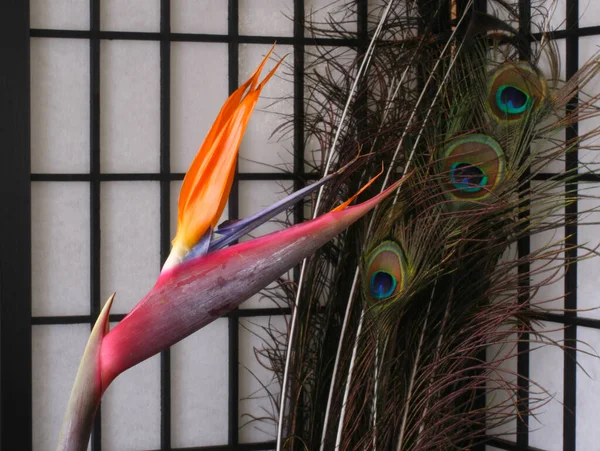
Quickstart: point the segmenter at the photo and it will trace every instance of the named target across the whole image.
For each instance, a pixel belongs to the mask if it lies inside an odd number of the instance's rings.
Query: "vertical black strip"
[[[30,129],[29,0],[6,0],[0,3],[0,27],[3,65],[0,80],[0,127],[3,145],[3,149],[0,153],[0,189],[2,196],[0,211],[0,233],[3,238],[0,243],[0,449],[32,450],[31,325],[31,250],[30,159]]]
[[[294,174],[298,176],[294,181],[294,191],[301,189],[304,184],[304,119],[304,99],[305,57],[304,35],[305,23],[304,24],[305,15],[304,0],[294,0],[294,10],[293,35],[294,39],[293,50],[294,61],[293,64],[293,74],[294,98],[293,102],[294,116],[294,134],[293,143],[294,161],[293,168]],[[301,202],[294,206],[294,223],[298,224],[304,220],[304,204]],[[294,267],[294,280],[299,280],[299,266]]]
[[[576,357],[577,341],[577,327],[573,325],[565,329],[564,373],[563,446],[563,451],[576,451],[576,399],[577,365]],[[576,201],[578,189],[578,184],[575,180],[566,184],[565,188],[568,197],[575,202],[568,204],[565,210],[566,219],[565,236],[566,260],[571,263],[566,267],[565,280],[565,320],[575,319],[576,315],[577,303],[577,267],[576,263],[578,238],[577,233],[577,222],[578,206]],[[566,40],[566,73],[568,80],[578,71],[579,61],[578,32],[579,28],[578,20],[579,14],[578,0],[567,0],[566,4],[567,10],[566,29],[574,33],[569,35]],[[575,171],[578,165],[578,152],[576,148],[568,153],[566,157],[566,172]],[[574,139],[578,136],[578,125],[576,124],[566,129],[566,138],[567,142]],[[576,95],[569,103],[567,110],[572,112],[578,103],[578,99]]]
[[[529,406],[530,345],[529,340],[529,333],[523,333],[519,336],[517,364],[518,390],[517,394],[519,415],[517,417],[517,446],[524,447],[529,446],[529,417],[527,413]],[[531,245],[529,235],[519,239],[517,245],[519,258],[524,260],[518,265],[518,281],[520,293],[519,302],[524,303],[529,303],[530,273],[530,264],[527,259],[531,249]],[[524,37],[523,42],[529,42],[531,19],[531,5],[530,0],[520,0],[519,5],[519,32]],[[527,219],[530,215],[529,200],[524,200],[526,208],[519,214],[519,220],[523,221],[522,230],[526,230],[529,225]],[[530,169],[528,168],[522,176],[521,193],[528,193],[530,189]],[[520,57],[525,60],[529,60],[531,55],[529,46],[520,49]]]
[[[160,260],[162,265],[169,255],[171,246],[170,240],[171,236],[170,225],[170,181],[168,175],[170,171],[170,33],[170,0],[161,0],[160,12],[161,16],[160,27],[161,38],[160,45],[160,171],[161,175],[160,188]],[[161,439],[161,450],[171,450],[171,372],[170,349],[161,352]]]
[[[228,443],[233,450],[239,443],[238,431],[239,427],[239,373],[238,369],[239,357],[239,322],[236,316],[228,318],[228,347],[229,351],[228,384]],[[228,74],[229,78],[228,87],[229,93],[233,93],[238,88],[239,68],[238,58],[239,54],[239,4],[238,0],[228,0]],[[238,166],[236,165],[235,175],[229,198],[228,214],[230,219],[237,219],[239,215],[239,187]]]
[[[91,176],[90,189],[90,285],[91,289],[90,300],[91,328],[93,326],[100,312],[101,303],[100,294],[100,280],[101,274],[100,257],[101,253],[100,232],[100,112],[100,40],[96,36],[100,29],[100,0],[90,0],[90,24],[92,35],[90,42],[90,172]],[[99,406],[94,422],[91,439],[92,451],[101,451],[101,406]]]

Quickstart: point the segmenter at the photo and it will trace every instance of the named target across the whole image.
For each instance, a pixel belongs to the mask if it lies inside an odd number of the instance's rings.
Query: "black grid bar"
[[[170,0],[161,0],[160,9],[160,33],[161,37],[160,46],[160,173],[161,177],[160,184],[160,257],[161,267],[169,255],[171,246],[170,213],[171,204],[170,199],[171,183],[168,177],[170,173],[170,81],[171,70],[170,45],[168,38],[170,31]],[[160,370],[161,374],[160,385],[161,424],[160,431],[161,450],[171,450],[171,369],[170,348],[161,353]]]
[[[22,438],[31,436],[31,421],[22,422],[22,418],[31,418],[31,402],[22,402],[31,396],[31,353],[23,352],[16,355],[13,349],[31,349],[31,325],[72,324],[93,324],[100,310],[100,198],[101,181],[160,181],[160,237],[161,263],[170,251],[170,182],[183,179],[184,173],[170,173],[170,42],[211,42],[228,44],[229,92],[238,88],[239,60],[239,44],[271,44],[275,41],[294,46],[294,173],[237,173],[229,201],[229,218],[239,217],[239,180],[292,180],[296,190],[307,180],[320,178],[318,174],[304,173],[303,149],[304,93],[304,48],[308,45],[360,47],[364,39],[337,39],[304,37],[304,0],[294,0],[294,37],[238,35],[239,0],[228,0],[228,35],[180,33],[170,33],[170,0],[161,0],[161,26],[160,33],[108,31],[100,31],[100,0],[90,0],[90,31],[29,29],[29,0],[5,0],[0,7],[0,19],[3,23],[4,43],[10,42],[4,71],[0,91],[10,101],[3,104],[6,144],[17,151],[0,153],[0,170],[7,172],[0,180],[4,194],[3,208],[14,221],[3,221],[0,230],[12,240],[3,240],[0,267],[0,337],[2,374],[0,378],[0,444],[7,449],[31,449],[31,442]],[[29,76],[29,36],[44,38],[66,38],[89,39],[90,46],[90,174],[29,174],[29,121]],[[31,317],[30,227],[30,190],[30,181],[77,181],[90,183],[90,315]],[[160,140],[160,173],[100,173],[100,41],[105,40],[160,40]],[[237,309],[225,316],[229,317],[229,378],[228,445],[184,448],[188,450],[254,450],[275,448],[275,442],[239,444],[239,342],[239,317],[290,315],[290,308]],[[566,349],[564,356],[564,393],[563,450],[576,450],[576,349]],[[567,78],[578,70],[578,36],[600,35],[600,26],[578,28],[578,0],[567,0],[567,29],[549,33],[548,38],[567,40]],[[577,203],[567,206],[566,220],[573,223],[565,227],[567,259],[572,262],[565,274],[565,309],[577,309],[576,227]],[[160,450],[171,450],[171,373],[169,350],[161,355],[161,415]],[[600,320],[578,316],[573,310],[562,315],[545,313],[541,319],[565,325],[565,345],[576,348],[577,325],[600,330]],[[518,421],[517,444],[501,439],[490,440],[488,444],[504,450],[539,450],[529,446],[527,418]],[[529,356],[518,356],[520,395],[528,399]],[[565,189],[575,193],[580,182],[600,182],[599,174],[580,174],[574,180],[569,179]],[[101,451],[101,417],[99,409],[92,432],[92,451]],[[522,0],[520,4],[521,30],[530,30],[530,0]],[[359,33],[366,24],[366,0],[357,0]],[[566,158],[566,170],[577,168],[578,152],[571,152]],[[567,140],[577,137],[578,129],[576,125],[566,130]],[[301,205],[294,209],[294,222],[303,221]],[[529,252],[529,240],[519,243],[520,255]],[[558,175],[545,173],[535,175],[534,180],[547,180]],[[126,315],[112,314],[110,321],[119,321]],[[519,346],[519,352],[529,347],[525,342]],[[519,271],[525,276],[530,271],[524,267]],[[15,297],[27,300],[22,303],[14,302]],[[11,402],[18,392],[19,403]],[[15,414],[15,408],[23,410],[23,414]],[[570,109],[578,102],[576,97],[571,103]],[[12,261],[8,267],[3,261]]]
[[[164,173],[105,173],[99,174],[77,173],[39,173],[31,174],[31,181],[56,182],[122,181],[176,181],[183,180],[185,173]],[[320,178],[320,175],[313,173],[299,174],[284,172],[276,172],[274,173],[238,173],[237,176],[238,181],[258,181],[315,180]]]
[[[185,173],[103,173],[99,174],[79,173],[33,173],[31,176],[31,181],[36,182],[82,182],[99,181],[103,182],[108,181],[176,181],[183,180]],[[238,181],[286,181],[290,180],[303,182],[313,180],[318,180],[322,174],[299,172],[295,172],[249,173],[237,173]],[[586,182],[600,183],[600,174],[594,173],[582,173],[580,174],[568,176],[570,182],[573,178],[578,183]],[[567,180],[566,174],[546,173],[538,173],[533,176],[533,181],[544,181],[552,179],[559,180]]]
[[[239,369],[239,323],[237,317],[228,317],[228,445],[237,450],[239,440]],[[238,88],[239,70],[239,0],[228,0],[228,88],[230,95]],[[236,164],[235,174],[229,198],[228,213],[230,219],[239,219],[239,182],[238,165]]]
[[[90,241],[91,245],[90,252],[90,311],[91,317],[90,328],[92,328],[101,310],[101,240],[100,222],[101,218],[100,204],[101,198],[99,180],[92,179],[90,183]],[[90,40],[90,173],[93,177],[100,174],[100,49],[100,40],[95,38]],[[101,407],[99,405],[92,430],[91,441],[92,451],[101,451],[102,447],[101,438]],[[90,25],[92,31],[98,31],[100,27],[100,0],[90,0]]]
[[[79,324],[88,323],[93,319],[90,315],[65,315],[63,316],[37,316],[31,318],[31,325],[37,325]],[[264,316],[283,316],[291,314],[291,308],[258,308],[256,309],[241,309],[235,310],[223,315],[223,317],[234,318],[244,318]],[[112,323],[121,321],[127,314],[110,314],[109,321]],[[600,324],[596,327],[600,329]]]
[[[278,44],[287,45],[293,45],[299,41],[306,45],[335,46],[348,46],[353,47],[358,44],[357,39],[314,38],[301,36],[299,40],[295,37],[277,36],[250,36],[237,34],[233,35],[177,33],[170,33],[166,36],[170,42],[196,42],[240,44],[242,43],[253,44],[267,44],[272,45],[276,40]],[[162,33],[150,32],[108,31],[64,30],[44,29],[31,29],[31,37],[83,39],[130,40],[142,40],[159,41],[162,37]]]
[[[563,381],[563,451],[576,451],[576,394],[577,372],[577,327],[567,327],[564,332],[565,348],[564,354]],[[576,264],[578,239],[577,234],[577,222],[578,206],[576,200],[565,207],[565,238],[566,258],[568,262],[573,262],[566,267],[564,283],[565,301],[565,319],[572,320],[577,317],[575,310],[577,306],[577,264]],[[579,11],[578,0],[567,0],[566,4],[567,12],[566,27],[575,33],[566,39],[566,74],[568,79],[575,75],[579,68],[579,56],[578,27]],[[578,152],[576,147],[566,156],[566,171],[575,170],[578,166]],[[567,142],[578,136],[578,126],[577,122],[566,130],[566,138]],[[566,184],[565,188],[566,192],[577,197],[578,183],[574,181]],[[573,111],[578,102],[577,95],[567,106],[567,110]]]
[[[151,32],[119,31],[100,31],[41,29],[31,29],[31,37],[44,38],[90,39],[94,38],[112,40],[132,40],[157,41],[161,39],[161,33]],[[332,46],[344,46],[355,47],[359,44],[357,39],[327,38],[301,37],[299,41],[294,37],[276,36],[259,36],[239,35],[235,40],[240,43],[259,44],[272,44],[275,40],[281,45],[293,45],[300,41],[305,45]],[[212,34],[170,33],[167,38],[172,42],[194,42],[227,43],[232,39],[226,35]],[[580,37],[600,35],[600,25],[573,29],[551,31],[545,34],[547,38],[556,40],[571,37]],[[539,33],[532,33],[531,37],[538,40],[543,36]]]
[[[276,445],[275,441],[270,441],[266,442],[261,442],[242,444],[233,445],[229,444],[228,445],[206,446],[195,447],[177,448],[171,448],[171,451],[262,451],[271,449],[275,449]],[[152,451],[158,451],[157,449]]]
[[[32,389],[31,330],[29,326],[31,315],[31,214],[29,173],[30,169],[30,103],[29,6],[29,0],[7,0],[0,3],[0,33],[3,67],[0,79],[0,129],[4,148],[0,153],[0,191],[2,195],[0,210],[0,233],[3,238],[0,243],[0,449],[32,450]]]
[[[529,415],[525,413],[529,407],[529,391],[530,357],[529,333],[522,333],[519,337],[517,350],[518,354],[517,361],[517,381],[518,389],[517,398],[519,403],[518,410],[516,443],[521,448],[529,447]],[[518,297],[520,303],[529,303],[530,271],[530,264],[527,260],[518,265],[519,283],[519,289],[522,294]],[[520,0],[519,5],[519,32],[525,36],[529,36],[531,25],[531,0]],[[531,248],[530,237],[519,238],[517,245],[519,258],[525,258],[530,252]],[[525,183],[521,184],[522,192],[528,192],[530,188],[529,178],[531,174],[530,169],[527,169],[522,176]],[[519,214],[520,221],[528,218],[530,214],[529,203],[527,203],[527,209]],[[522,50],[521,57],[525,60],[529,60],[531,55],[530,48]],[[526,219],[523,223],[523,230],[527,229],[530,223]]]

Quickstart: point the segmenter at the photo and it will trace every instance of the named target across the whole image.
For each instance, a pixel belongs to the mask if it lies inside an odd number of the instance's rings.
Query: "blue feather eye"
[[[450,172],[451,182],[455,188],[465,192],[479,192],[488,182],[488,177],[480,167],[466,162],[456,162],[452,164]]]
[[[503,85],[497,90],[496,97],[496,103],[499,109],[510,115],[523,113],[528,107],[531,101],[528,94],[515,86],[507,85]]]
[[[395,277],[391,274],[385,271],[377,271],[371,276],[370,283],[370,293],[374,298],[379,300],[384,299],[390,296],[394,291],[397,285],[397,281]]]
[[[542,105],[547,95],[547,87],[546,82],[528,63],[521,62],[517,63],[505,63],[491,73],[488,83],[488,91],[486,107],[492,118],[497,122],[505,125],[517,123],[527,115]]]
[[[490,196],[492,192],[504,178],[505,158],[501,147],[494,139],[486,135],[478,134],[471,134],[453,140],[446,146],[441,163],[441,169],[444,179],[443,189],[447,196],[453,200],[467,201],[469,200],[480,201]],[[462,209],[466,204],[460,203]]]
[[[366,282],[366,286],[369,299],[378,302],[392,297],[398,294],[401,290],[404,283],[406,272],[406,265],[403,253],[398,245],[392,241],[384,241],[375,248],[370,254],[367,261]]]

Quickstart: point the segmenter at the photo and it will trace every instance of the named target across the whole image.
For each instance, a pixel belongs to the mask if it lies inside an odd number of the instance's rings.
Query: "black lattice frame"
[[[303,148],[304,47],[309,44],[363,48],[367,40],[367,0],[357,0],[358,39],[317,39],[304,37],[304,1],[294,0],[294,25],[292,37],[264,36],[240,36],[238,30],[239,8],[238,0],[228,0],[228,35],[170,33],[170,0],[161,0],[160,33],[100,31],[100,0],[90,0],[90,31],[29,29],[29,0],[3,0],[0,4],[0,32],[4,63],[0,73],[0,123],[3,149],[0,153],[0,184],[2,195],[0,230],[1,239],[0,268],[0,444],[1,449],[32,449],[32,394],[31,329],[33,325],[66,324],[93,324],[100,310],[100,184],[104,181],[160,181],[160,251],[162,262],[169,253],[171,233],[169,222],[171,181],[183,179],[183,174],[170,172],[170,42],[219,42],[228,44],[229,92],[238,87],[238,44],[271,44],[275,41],[293,46],[294,109],[293,174],[243,173],[236,175],[229,204],[229,218],[238,217],[238,181],[243,180],[292,180],[296,189],[315,174],[304,174]],[[29,37],[77,38],[90,40],[90,174],[30,174],[30,132]],[[31,317],[31,183],[39,181],[84,181],[90,183],[91,243],[91,272],[90,315]],[[104,39],[160,41],[160,173],[102,174],[100,168],[100,42]],[[566,314],[547,314],[545,320],[567,326],[565,333],[565,345],[573,347],[564,351],[564,383],[563,450],[575,450],[576,439],[577,325],[600,330],[600,320],[579,317],[573,310],[577,308],[577,264],[571,264],[565,274],[564,285]],[[579,0],[566,0],[567,18],[565,30],[553,32],[551,38],[566,39],[566,60],[567,78],[578,70],[579,37],[600,35],[600,26],[578,28]],[[228,445],[185,449],[220,450],[254,450],[274,448],[274,442],[239,444],[238,365],[229,364]],[[167,349],[161,357],[161,450],[171,450],[171,408],[170,353]],[[289,314],[289,310],[269,309],[236,310],[229,315],[229,362],[238,362],[238,319],[242,317]],[[518,422],[517,443],[495,438],[489,444],[503,450],[535,450],[529,446],[528,418]],[[519,381],[522,396],[528,393],[529,356],[521,353],[518,359]],[[577,226],[572,224],[565,226],[567,258],[576,258]],[[531,0],[520,0],[521,29],[529,30]],[[98,412],[92,436],[92,451],[101,451],[101,412]],[[600,176],[593,174],[583,174],[565,188],[572,193],[580,182],[600,182]],[[578,152],[571,152],[566,159],[566,170],[577,167]],[[569,217],[577,217],[577,203],[568,205],[565,214]],[[578,128],[576,124],[567,130],[566,140],[577,136]],[[526,240],[519,244],[519,253],[527,253],[531,244]],[[303,220],[302,207],[294,210],[295,222]],[[119,321],[124,315],[111,315],[111,321]],[[540,174],[536,179],[543,180],[552,174]],[[528,345],[522,342],[518,351],[525,351]],[[522,267],[519,271],[526,275],[528,268]],[[476,0],[484,8],[486,0]]]

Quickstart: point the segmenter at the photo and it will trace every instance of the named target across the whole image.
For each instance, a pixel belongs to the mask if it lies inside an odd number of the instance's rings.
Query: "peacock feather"
[[[539,179],[547,166],[590,144],[598,129],[562,142],[557,136],[577,121],[600,114],[594,106],[600,95],[585,95],[586,85],[600,73],[600,58],[594,57],[567,81],[559,80],[560,60],[555,43],[548,38],[549,12],[539,4],[536,33],[525,32],[518,4],[503,0],[484,2],[469,0],[393,0],[367,10],[367,2],[339,2],[337,9],[345,17],[368,13],[368,27],[352,34],[336,19],[328,23],[305,23],[315,35],[356,40],[358,50],[343,52],[315,46],[307,58],[304,125],[307,168],[317,175],[328,174],[350,164],[351,169],[322,188],[310,203],[311,215],[331,209],[384,168],[386,173],[365,191],[372,196],[403,176],[407,178],[394,195],[303,263],[297,286],[281,280],[282,295],[294,311],[284,339],[266,352],[282,388],[279,416],[278,450],[367,449],[404,450],[469,449],[497,433],[511,418],[532,415],[548,398],[535,381],[526,381],[534,395],[526,399],[519,381],[504,365],[522,342],[563,347],[548,337],[541,321],[552,299],[540,299],[537,292],[572,262],[564,259],[564,251],[570,249],[567,239],[555,239],[527,252],[516,252],[523,240],[573,224],[578,218],[562,214],[567,206],[588,195],[585,190],[571,191],[568,184],[577,178],[578,167]]]

